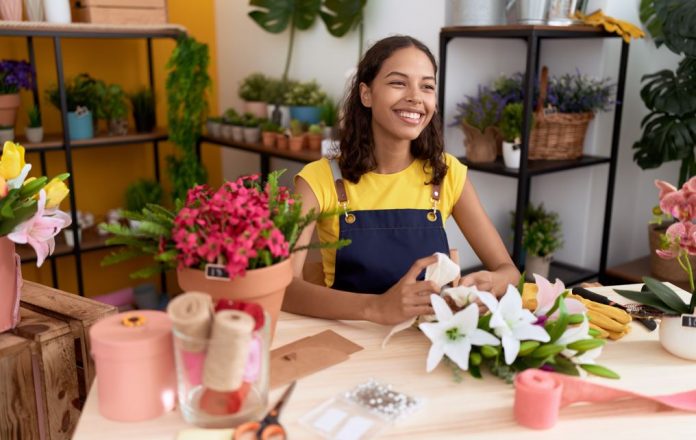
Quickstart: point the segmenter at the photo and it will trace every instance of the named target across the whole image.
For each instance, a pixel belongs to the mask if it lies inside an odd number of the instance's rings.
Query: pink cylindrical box
[[[90,329],[91,350],[96,366],[100,414],[109,419],[120,421],[140,421],[155,418],[174,408],[176,400],[176,374],[173,353],[172,324],[166,313],[158,311],[139,310],[117,314],[103,319]]]

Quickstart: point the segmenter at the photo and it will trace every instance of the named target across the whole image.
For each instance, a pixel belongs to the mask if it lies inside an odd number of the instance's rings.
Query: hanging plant
[[[166,83],[168,103],[168,115],[169,137],[179,150],[181,154],[166,157],[172,185],[172,196],[174,200],[184,199],[188,190],[196,185],[206,183],[207,178],[205,169],[196,156],[195,149],[208,108],[207,92],[212,82],[208,74],[209,56],[208,46],[188,36],[182,36],[177,40],[177,44],[166,66],[170,70]]]

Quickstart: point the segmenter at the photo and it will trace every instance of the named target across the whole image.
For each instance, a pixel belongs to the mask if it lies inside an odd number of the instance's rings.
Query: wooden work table
[[[430,341],[416,330],[410,329],[394,336],[385,349],[380,347],[387,328],[364,322],[337,322],[282,314],[273,345],[278,346],[327,329],[331,329],[363,346],[364,350],[353,354],[349,360],[300,380],[280,418],[291,439],[319,439],[299,424],[298,419],[328,399],[371,378],[394,385],[394,389],[424,399],[421,408],[407,419],[399,421],[382,432],[378,438],[403,439],[535,439],[593,439],[612,438],[640,439],[670,436],[696,434],[696,414],[676,411],[655,411],[655,404],[638,401],[623,401],[618,403],[572,406],[562,410],[559,423],[548,431],[533,431],[515,423],[512,411],[514,387],[486,374],[483,380],[476,380],[467,375],[462,383],[455,383],[448,367],[442,364],[430,375],[424,370]],[[616,381],[592,377],[592,381],[652,395],[671,393],[696,388],[696,363],[674,357],[662,349],[658,341],[658,331],[650,333],[638,323],[634,323],[631,334],[617,342],[608,342],[598,362],[619,373],[623,379]],[[156,420],[137,423],[117,423],[100,417],[97,406],[97,387],[93,386],[74,436],[75,440],[143,439],[154,440],[173,440],[179,430],[191,428],[176,410]],[[607,296],[612,289],[605,287],[592,289]],[[270,401],[274,402],[282,388],[271,393]]]

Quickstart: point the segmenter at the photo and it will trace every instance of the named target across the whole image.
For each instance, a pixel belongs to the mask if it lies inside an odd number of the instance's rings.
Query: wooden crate
[[[72,5],[73,21],[100,24],[163,24],[167,23],[167,15],[166,0],[73,0]]]
[[[0,386],[0,439],[19,439],[28,440],[39,439],[37,406],[35,402],[34,381],[32,365],[31,341],[8,332],[0,333]]]
[[[84,402],[95,375],[95,369],[93,360],[90,355],[89,328],[102,318],[117,313],[116,307],[72,294],[67,293],[45,286],[25,280],[22,290],[21,303],[22,307],[53,318],[63,322],[69,326],[73,340],[75,359],[78,377],[80,403]]]

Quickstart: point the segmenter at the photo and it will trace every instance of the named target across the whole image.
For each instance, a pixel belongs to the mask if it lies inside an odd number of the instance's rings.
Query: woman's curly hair
[[[377,168],[371,123],[372,115],[371,109],[364,106],[360,98],[360,84],[364,83],[369,87],[378,73],[384,61],[399,49],[414,47],[425,53],[432,63],[437,75],[437,66],[434,56],[423,43],[409,36],[393,36],[378,41],[368,50],[360,62],[349,92],[343,104],[343,115],[339,129],[340,153],[338,161],[343,177],[356,184],[362,175]],[[414,158],[427,161],[423,168],[431,175],[431,180],[425,184],[441,184],[447,172],[447,166],[444,159],[444,147],[439,114],[436,110],[430,122],[417,138],[411,142],[410,149]]]

